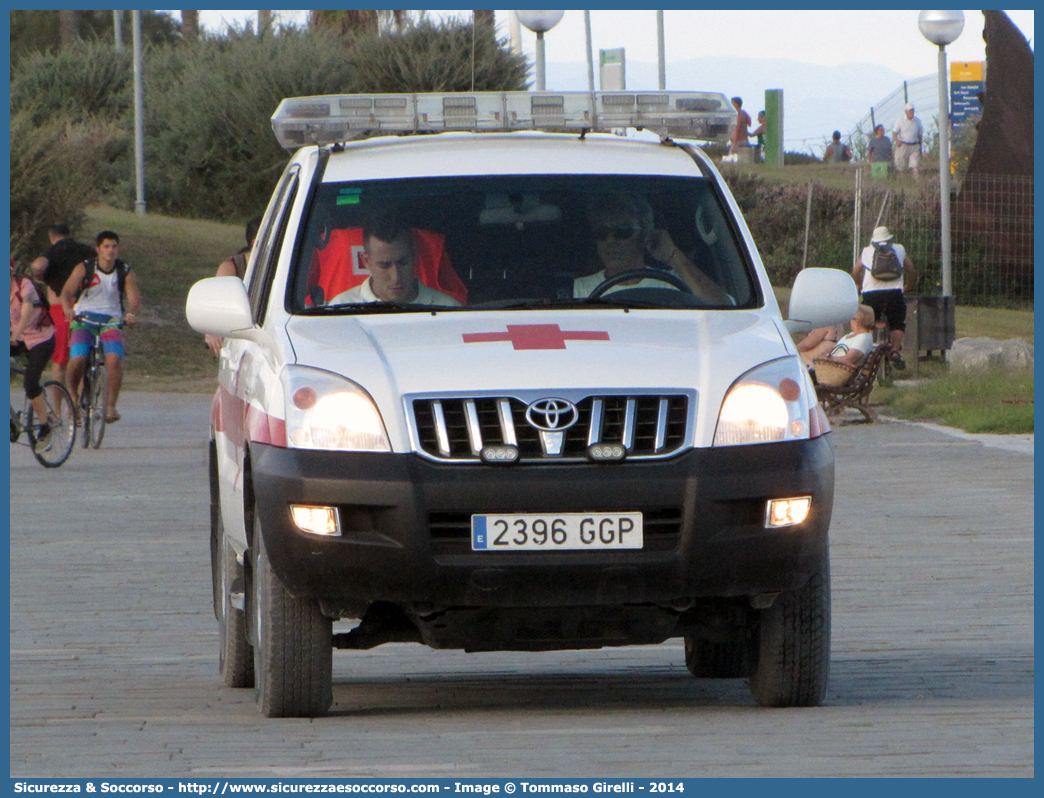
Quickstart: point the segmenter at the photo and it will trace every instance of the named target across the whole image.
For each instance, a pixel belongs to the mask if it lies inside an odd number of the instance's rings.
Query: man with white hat
[[[874,228],[870,245],[864,248],[852,271],[853,277],[862,294],[862,302],[874,310],[876,323],[886,320],[891,330],[892,361],[896,368],[902,369],[906,366],[900,355],[905,334],[906,308],[904,291],[912,291],[916,283],[916,274],[913,262],[902,245],[894,242],[893,236],[886,226]]]
[[[893,128],[893,138],[895,145],[895,167],[900,174],[908,168],[912,169],[915,178],[919,178],[919,164],[923,139],[923,127],[921,121],[914,114],[914,105],[908,102],[905,106],[904,115],[898,119]]]

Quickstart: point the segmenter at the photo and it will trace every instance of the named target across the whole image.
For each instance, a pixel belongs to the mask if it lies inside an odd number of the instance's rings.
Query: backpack
[[[34,280],[32,280],[33,286],[38,296],[42,313],[39,326],[42,327],[53,326],[53,321],[50,312],[51,305],[48,296],[48,289],[45,283]]]
[[[249,254],[249,250],[243,252],[239,252],[230,257],[234,265],[236,272],[236,276],[243,280],[247,265],[247,259]]]
[[[47,286],[43,283],[23,275],[15,275],[18,285],[20,291],[23,279],[29,281],[33,287],[37,296],[40,308],[42,312],[38,325],[42,328],[53,325],[53,320],[50,314],[50,303],[47,294]]]
[[[120,259],[116,259],[115,264],[121,311],[124,307],[126,277],[130,270],[130,267]],[[77,299],[90,286],[97,264],[97,258],[93,258],[85,262],[85,273],[78,292]]]
[[[874,244],[874,249],[871,268],[871,274],[873,278],[882,281],[891,281],[903,276],[903,267],[891,243]]]

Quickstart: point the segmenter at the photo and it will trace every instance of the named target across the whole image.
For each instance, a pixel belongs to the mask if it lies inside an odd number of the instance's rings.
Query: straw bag
[[[847,384],[858,370],[856,366],[823,358],[817,358],[812,361],[817,384],[829,387],[838,387]]]

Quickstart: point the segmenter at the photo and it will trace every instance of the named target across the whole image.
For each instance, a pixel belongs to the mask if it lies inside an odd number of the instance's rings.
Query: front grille
[[[425,456],[444,461],[481,462],[480,453],[484,446],[509,445],[518,447],[520,462],[586,462],[588,447],[597,443],[623,444],[629,458],[646,459],[668,457],[678,452],[687,441],[691,399],[686,394],[656,395],[604,395],[587,397],[576,403],[578,420],[562,433],[560,448],[548,452],[544,436],[526,420],[527,403],[515,397],[429,398],[413,399],[410,405],[417,446]]]
[[[471,511],[433,511],[428,513],[428,529],[435,555],[463,554],[471,552]],[[643,551],[669,551],[675,549],[681,534],[682,512],[681,507],[661,507],[657,508],[634,508],[643,513]],[[483,513],[481,509],[475,513]]]

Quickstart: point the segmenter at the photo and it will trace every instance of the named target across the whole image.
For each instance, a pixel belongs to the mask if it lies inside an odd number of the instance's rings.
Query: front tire
[[[256,512],[252,548],[253,553],[251,616],[253,627],[256,698],[260,711],[267,717],[314,717],[323,715],[332,703],[332,621],[321,613],[318,602],[312,599],[296,599],[287,592],[271,567],[260,526]]]
[[[818,566],[804,586],[795,590],[782,592],[768,609],[759,611],[753,642],[750,688],[754,698],[761,706],[774,707],[818,706],[824,699],[828,679],[830,648],[830,592],[829,557],[825,552]]]
[[[60,466],[68,459],[75,444],[76,429],[71,397],[66,388],[56,381],[48,381],[42,384],[42,394],[50,417],[55,420],[50,429],[50,435],[46,448],[38,445],[38,433],[44,420],[36,418],[32,404],[27,399],[26,406],[27,433],[34,456],[40,464],[47,468],[55,468]]]

